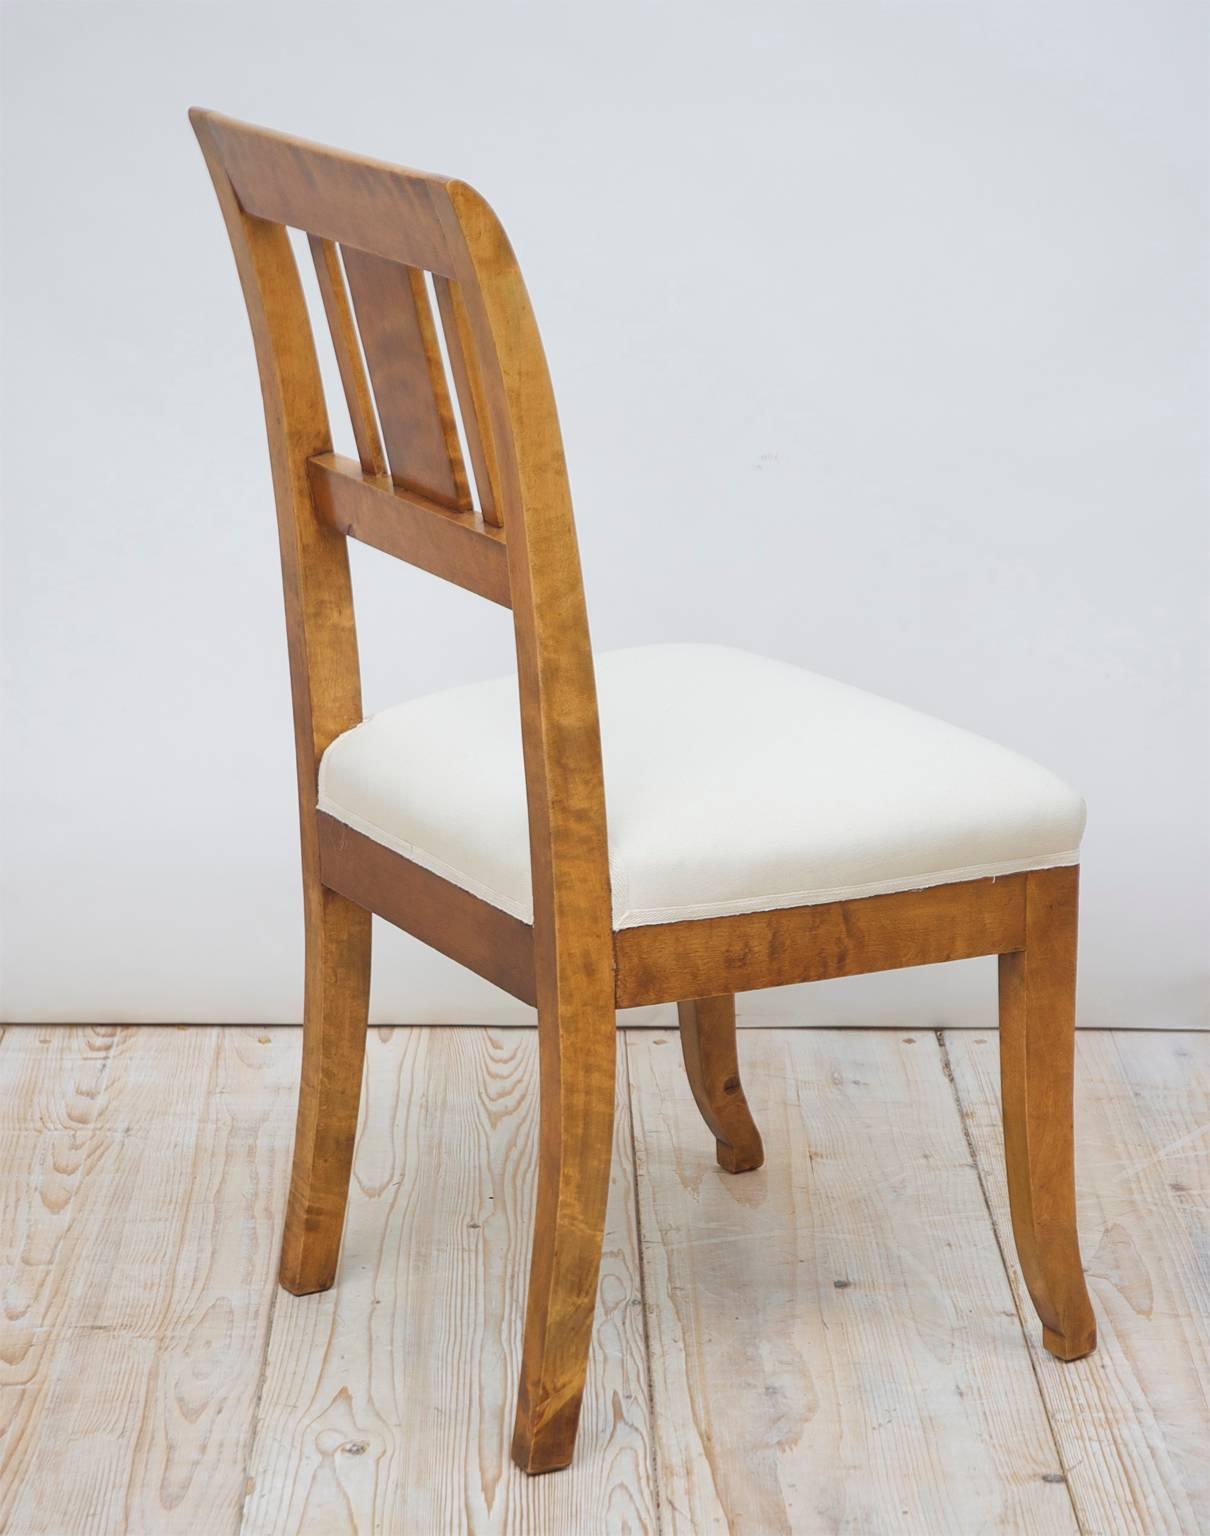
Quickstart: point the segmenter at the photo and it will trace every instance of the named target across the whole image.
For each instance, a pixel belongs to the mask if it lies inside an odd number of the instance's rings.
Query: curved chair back
[[[318,762],[331,741],[362,718],[358,658],[346,539],[355,537],[513,609],[514,614],[533,870],[535,974],[539,1007],[564,994],[612,993],[610,893],[596,690],[572,508],[555,402],[534,315],[510,243],[487,202],[463,182],[362,159],[194,108],[190,116],[216,189],[233,247],[253,332],[265,410],[281,547],[294,709],[305,885],[309,903],[319,892],[316,803]],[[287,229],[306,231],[361,462],[334,455],[311,325]],[[454,406],[460,409],[467,471]]]

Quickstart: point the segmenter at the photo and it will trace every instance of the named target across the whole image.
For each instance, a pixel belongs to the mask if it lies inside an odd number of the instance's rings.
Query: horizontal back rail
[[[511,607],[507,546],[503,531],[485,524],[477,514],[453,511],[394,486],[386,477],[365,477],[356,462],[338,454],[323,454],[310,459],[309,472],[317,516],[327,526],[505,607]]]
[[[451,277],[459,277],[446,237],[444,220],[450,216],[446,179],[359,157],[247,125],[213,114],[197,113],[221,154],[222,164],[244,211],[262,219],[288,226],[409,266]]]

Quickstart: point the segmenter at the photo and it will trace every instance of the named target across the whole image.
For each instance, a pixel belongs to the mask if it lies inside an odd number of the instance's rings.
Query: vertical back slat
[[[400,486],[456,510],[469,510],[472,505],[436,331],[421,272],[343,245],[344,263],[393,480]]]
[[[386,473],[386,462],[361,353],[359,338],[350,306],[338,251],[333,242],[314,235],[307,235],[348,408],[355,441],[362,470],[368,474],[381,475]]]
[[[475,352],[467,313],[458,284],[438,274],[433,280],[455,386],[460,406],[464,432],[475,478],[480,510],[486,523],[502,526],[499,466],[490,432],[482,380]]]

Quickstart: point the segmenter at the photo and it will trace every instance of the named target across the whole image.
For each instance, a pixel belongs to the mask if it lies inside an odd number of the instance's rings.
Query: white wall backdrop
[[[763,650],[898,698],[1035,755],[1086,791],[1091,812],[1084,870],[1083,1024],[1175,1027],[1200,1023],[1208,934],[1206,418],[1207,414],[1206,17],[1196,0],[832,1],[711,4],[223,3],[5,0],[4,1008],[10,1020],[293,1021],[301,1010],[301,928],[287,671],[270,488],[251,342],[219,212],[184,114],[193,103],[475,182],[504,217],[529,278],[561,402],[597,646],[697,637]],[[510,667],[509,616],[370,551],[354,549],[368,708]],[[746,1019],[931,1025],[994,1021],[994,963],[971,964],[745,998]],[[379,933],[374,1012],[379,1021],[526,1019],[528,1011],[400,935]]]

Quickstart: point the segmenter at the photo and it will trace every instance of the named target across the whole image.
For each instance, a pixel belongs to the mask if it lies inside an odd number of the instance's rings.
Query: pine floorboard
[[[999,1155],[999,1088],[995,1034],[950,1035],[947,1047],[1041,1387],[1083,1529],[1147,1536],[1210,1531],[1210,1035],[1081,1032],[1077,1045],[1077,1187],[1082,1252],[1098,1326],[1098,1350],[1073,1371],[1044,1352],[1013,1251],[1002,1159]]]
[[[619,1038],[618,1116],[605,1259],[579,1449],[569,1471],[529,1481],[507,1461],[529,1243],[537,1133],[537,1051],[532,1031],[475,1027],[372,1030],[348,1224],[336,1288],[296,1299],[274,1285],[301,1041],[296,1028],[19,1027],[0,1034],[0,1530],[7,1536],[457,1536],[826,1536],[826,1532],[1194,1534],[1210,1530],[1210,1037],[1193,1033],[1083,1031],[1079,1037],[1077,1134],[1081,1235],[1101,1340],[1096,1356],[1066,1367],[1045,1356],[1013,1254],[1003,1183],[995,1031],[744,1029],[742,1075],[767,1147],[763,1170],[730,1178],[719,1170],[687,1088],[674,1029],[626,1030]]]

